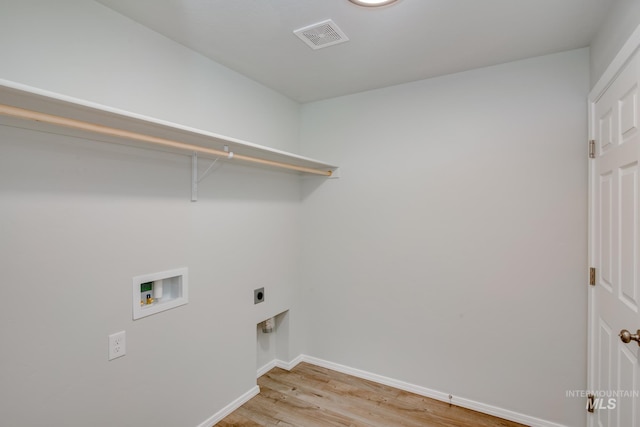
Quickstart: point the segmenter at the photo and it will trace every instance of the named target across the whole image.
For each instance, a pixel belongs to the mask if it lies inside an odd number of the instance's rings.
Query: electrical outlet
[[[262,303],[265,299],[265,294],[264,287],[257,289],[254,290],[254,304]]]
[[[126,334],[125,330],[120,332],[109,335],[109,361],[114,359],[126,355]]]

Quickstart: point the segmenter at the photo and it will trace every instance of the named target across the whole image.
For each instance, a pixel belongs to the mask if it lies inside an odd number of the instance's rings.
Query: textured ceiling
[[[393,5],[381,8],[363,8],[345,0],[97,0],[102,4],[216,61],[293,99],[303,103],[551,53],[588,46],[614,0],[400,0]],[[293,30],[331,18],[348,36],[348,42],[313,51],[293,34]]]

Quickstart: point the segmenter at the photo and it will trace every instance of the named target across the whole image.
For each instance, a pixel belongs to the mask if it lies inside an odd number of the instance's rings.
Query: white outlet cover
[[[123,356],[126,354],[126,334],[125,330],[120,332],[109,335],[109,361]]]

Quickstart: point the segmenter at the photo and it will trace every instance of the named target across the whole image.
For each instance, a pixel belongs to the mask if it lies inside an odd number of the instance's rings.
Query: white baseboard
[[[300,363],[301,361],[357,377],[365,379],[430,398],[449,403],[449,394],[427,388],[376,374],[342,365],[306,355],[302,355],[295,359]],[[450,402],[455,405],[526,425],[533,427],[566,427],[566,426],[549,421],[541,419],[468,399],[453,396]]]
[[[274,367],[290,370],[300,363],[304,362],[375,382],[426,397],[450,403],[449,394],[413,384],[354,368],[306,355],[300,355],[289,362],[275,359],[257,370],[257,377],[262,376]],[[450,402],[455,405],[533,427],[567,427],[560,424],[519,413],[461,397],[453,396]],[[210,427],[254,396],[259,392],[260,388],[256,387],[220,411],[198,427]]]
[[[257,385],[251,389],[235,400],[229,404],[212,416],[200,424],[198,427],[211,427],[217,423],[230,414],[259,393],[260,389]]]
[[[257,378],[261,377],[263,375],[275,367],[279,367],[278,364],[279,360],[275,359],[274,359],[263,366],[257,369]]]
[[[289,362],[285,362],[280,360],[276,360],[276,366],[285,370],[289,371],[295,367],[297,365],[303,361],[304,355],[299,355],[291,361]]]
[[[257,370],[257,379],[263,375],[275,367],[277,367],[289,371],[302,361],[304,355],[299,355],[290,362],[286,362],[279,359],[275,359],[269,362]]]

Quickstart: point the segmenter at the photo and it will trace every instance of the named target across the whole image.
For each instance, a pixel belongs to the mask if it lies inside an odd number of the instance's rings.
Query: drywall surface
[[[312,183],[303,184],[303,296],[309,326],[308,355],[454,395],[523,414],[571,426],[585,424],[584,401],[564,397],[566,390],[586,388],[587,125],[586,98],[589,87],[588,50],[582,49],[304,105],[302,113],[302,151],[307,155],[333,159],[341,168],[341,178],[318,186]]]
[[[39,88],[149,116],[288,151],[297,152],[298,124],[298,104],[285,97],[178,44],[91,0],[1,0],[0,5],[0,48],[3,54],[0,63],[0,77]]]
[[[632,33],[640,24],[640,2],[636,0],[616,0],[608,15],[602,25],[591,44],[590,72],[591,86],[595,85],[615,56]]]
[[[293,289],[298,280],[297,266],[300,212],[300,178],[286,172],[222,163],[199,185],[199,202],[190,203],[191,159],[183,156],[0,126],[0,259],[2,306],[0,313],[0,338],[4,344],[0,363],[0,424],[10,426],[196,426],[255,386],[256,322],[292,308]],[[184,48],[91,1],[18,1],[0,1],[0,78],[287,150],[297,150],[299,105]],[[180,267],[189,267],[189,304],[133,322],[132,317],[132,277]],[[123,330],[127,332],[127,356],[108,362],[107,335]],[[263,286],[267,289],[267,301],[254,307],[252,289]],[[202,160],[201,172],[209,165]]]

